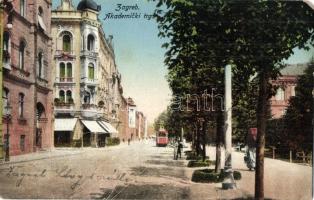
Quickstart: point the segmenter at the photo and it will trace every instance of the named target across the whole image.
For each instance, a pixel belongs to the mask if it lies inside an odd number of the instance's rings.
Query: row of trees
[[[184,103],[169,112],[179,124],[188,126],[193,133],[193,145],[197,153],[205,153],[205,135],[209,121],[214,121],[217,128],[217,148],[218,154],[223,130],[223,112],[218,104],[214,104],[210,112],[203,109],[197,109],[200,102],[196,99],[207,90],[215,88],[217,94],[223,94],[224,82],[223,74],[225,65],[233,64],[233,95],[234,107],[236,114],[234,119],[238,128],[237,135],[244,138],[248,127],[257,126],[258,130],[257,145],[257,162],[255,186],[255,198],[264,199],[264,157],[265,133],[269,107],[268,101],[272,95],[272,88],[269,83],[269,79],[276,79],[283,65],[281,60],[289,58],[295,47],[308,49],[308,44],[313,44],[314,38],[313,30],[314,16],[311,8],[302,2],[264,1],[245,1],[223,0],[216,1],[200,0],[157,0],[157,6],[155,14],[159,26],[159,37],[168,38],[169,42],[164,43],[163,47],[167,49],[165,56],[165,63],[168,67],[168,81],[173,94],[173,104],[178,105],[178,99]],[[193,100],[193,94],[198,94]],[[216,161],[221,160],[217,157]]]

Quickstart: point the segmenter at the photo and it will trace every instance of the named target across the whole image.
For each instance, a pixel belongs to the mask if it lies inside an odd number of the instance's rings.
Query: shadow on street
[[[189,199],[189,194],[190,192],[188,187],[178,187],[170,185],[165,184],[161,185],[151,184],[139,185],[135,185],[131,184],[133,185],[118,186],[113,189],[114,190],[102,188],[100,193],[93,193],[89,196],[93,199],[166,199],[181,199]]]

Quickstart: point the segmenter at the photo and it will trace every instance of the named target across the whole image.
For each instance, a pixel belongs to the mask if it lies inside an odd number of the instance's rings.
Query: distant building
[[[53,145],[52,123],[53,119],[51,69],[51,35],[50,31],[51,17],[51,0],[34,0],[30,1],[22,0],[10,1],[13,7],[7,6],[5,13],[4,46],[3,73],[4,77],[3,88],[3,107],[4,111],[3,122],[3,132],[4,144],[6,144],[7,138],[7,122],[9,129],[9,139],[10,155],[17,155],[33,152],[44,149],[50,149]],[[7,118],[5,114],[8,107],[11,107],[11,117]]]
[[[285,113],[289,103],[289,99],[293,96],[295,96],[295,88],[297,84],[297,82],[298,76],[302,75],[308,66],[308,64],[297,64],[293,65],[288,65],[283,69],[281,71],[282,76],[281,76],[276,80],[271,81],[272,85],[280,86],[279,87],[276,92],[276,95],[272,97],[270,103],[271,113],[273,118],[278,118],[282,117]]]

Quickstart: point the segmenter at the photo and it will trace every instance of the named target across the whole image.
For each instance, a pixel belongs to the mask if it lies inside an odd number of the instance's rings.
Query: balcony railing
[[[95,85],[96,84],[98,84],[98,79],[92,79],[85,77],[83,78],[81,78],[81,82],[83,83]]]
[[[72,51],[57,50],[55,52],[55,57],[58,58],[62,57],[73,58],[71,59],[75,58],[74,51],[70,50]]]
[[[98,106],[94,104],[82,104],[82,109],[85,110],[97,110]]]
[[[55,108],[58,110],[73,110],[74,108],[74,103],[70,103],[60,102],[59,103],[55,103]]]
[[[87,57],[91,57],[96,58],[98,55],[98,53],[93,51],[83,50],[81,52],[81,56]]]
[[[71,83],[75,80],[74,79],[73,77],[57,77],[56,80],[56,82],[61,83]]]

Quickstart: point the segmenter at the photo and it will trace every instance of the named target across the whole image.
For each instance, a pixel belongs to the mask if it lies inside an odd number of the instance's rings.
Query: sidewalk
[[[7,162],[3,160],[0,161],[0,165],[4,165],[18,163],[26,162],[30,161],[47,159],[56,158],[62,157],[75,155],[80,154],[84,152],[84,148],[53,148],[55,149],[40,151],[32,153],[24,154],[25,155],[10,156],[10,161]]]
[[[292,200],[299,199],[297,200],[305,199],[303,200],[311,199],[312,179],[312,169],[311,167],[268,158],[265,158],[264,165],[265,170],[264,173],[264,183],[265,199],[277,199]],[[233,190],[221,190],[222,186],[221,183],[214,184],[192,183],[190,188],[193,199],[254,199],[255,181],[255,171],[249,171],[243,160],[244,154],[240,152],[232,152],[232,164],[233,170],[239,171],[242,176],[241,180],[237,181],[236,182],[237,189]],[[210,160],[215,160],[215,147],[207,147],[207,154],[210,158]],[[191,169],[187,169],[188,178],[192,176],[193,171],[201,168],[193,168]],[[224,156],[224,152],[222,152],[222,170],[223,168]],[[214,168],[214,166],[210,166],[210,168]]]
[[[128,146],[127,143],[120,143],[120,145],[112,146],[108,146],[99,148],[87,147],[80,148],[62,147],[57,147],[50,150],[44,150],[32,153],[24,154],[25,155],[10,156],[10,161],[6,162],[4,160],[0,160],[0,165],[6,165],[11,164],[20,163],[38,160],[50,159],[63,157],[72,156],[89,152],[98,151],[108,151],[119,148],[123,148]]]

